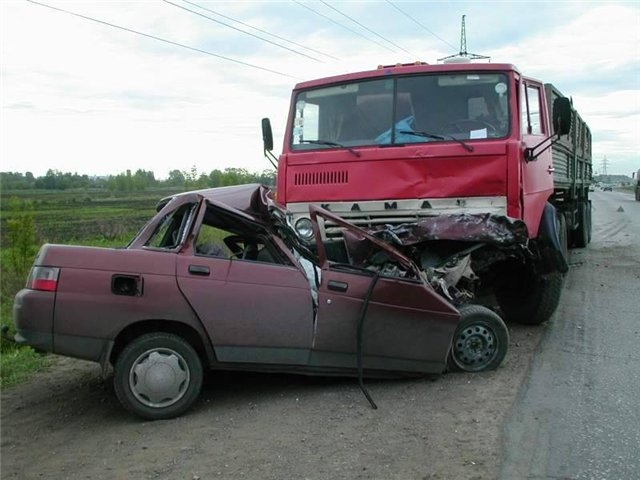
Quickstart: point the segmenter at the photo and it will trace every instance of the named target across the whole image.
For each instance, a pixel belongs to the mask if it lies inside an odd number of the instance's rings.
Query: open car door
[[[320,207],[312,206],[311,212],[321,269],[321,278],[318,289],[318,308],[311,365],[327,368],[357,368],[359,344],[364,368],[369,371],[439,373],[445,370],[452,338],[460,317],[458,310],[433,290],[414,263],[392,247]],[[319,222],[330,223],[332,229],[340,228],[344,244],[344,252],[347,262],[328,259],[325,242]]]

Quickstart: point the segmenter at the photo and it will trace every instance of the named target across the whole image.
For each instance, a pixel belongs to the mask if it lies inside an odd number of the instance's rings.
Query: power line
[[[298,43],[296,42],[272,33],[228,16],[212,10],[208,8],[187,0],[183,0],[183,2],[209,12],[220,17],[230,20],[251,29],[265,34],[278,39],[299,47],[330,58],[334,60],[339,60],[338,58],[315,49]]]
[[[359,32],[348,27],[317,11],[297,0],[292,0],[297,4],[321,17],[322,17],[334,24],[339,26],[375,44],[391,52],[395,53],[395,51],[385,45],[374,40],[364,35]]]
[[[375,35],[385,41],[408,54],[415,57],[415,55],[388,39],[369,28],[364,25],[350,16],[342,12],[325,1],[324,0],[320,0],[323,4],[331,9],[355,23],[364,29]]]
[[[323,63],[322,61],[316,58],[277,43],[259,36],[243,30],[228,24],[220,21],[208,16],[185,7],[172,2],[168,0],[162,0],[166,3],[214,22],[227,27],[245,34],[263,41],[270,44],[277,46],[286,50],[305,57],[315,61]]]
[[[391,2],[390,0],[386,0],[387,3],[397,10],[416,24],[429,33],[444,43],[452,48],[457,48],[436,34],[413,17],[401,9],[396,5]]]
[[[225,60],[242,65],[297,80],[299,80],[299,78],[281,72],[258,66],[253,64],[217,54],[166,39],[127,28],[94,18],[42,3],[32,0],[27,0],[28,2],[67,14],[88,20],[142,36],[183,48],[201,53]]]

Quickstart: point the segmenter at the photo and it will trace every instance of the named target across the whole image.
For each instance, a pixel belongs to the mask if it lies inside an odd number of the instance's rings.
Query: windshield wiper
[[[357,157],[361,157],[361,153],[357,151],[350,147],[335,142],[324,140],[301,140],[300,143],[304,143],[322,145],[332,146],[346,149]]]
[[[396,133],[413,135],[423,137],[436,139],[443,140],[449,139],[455,141],[464,147],[467,151],[471,152],[475,149],[473,146],[468,144],[461,140],[449,135],[438,135],[426,132],[406,130],[403,130]]]

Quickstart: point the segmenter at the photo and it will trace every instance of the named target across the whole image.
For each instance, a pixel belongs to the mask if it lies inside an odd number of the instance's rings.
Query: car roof
[[[248,184],[211,188],[185,192],[169,196],[160,200],[156,206],[156,210],[159,211],[171,201],[180,197],[197,195],[214,204],[222,204],[227,207],[241,212],[255,220],[263,220],[268,216],[269,208],[274,207],[278,208],[273,199],[272,193],[269,187],[258,183]]]

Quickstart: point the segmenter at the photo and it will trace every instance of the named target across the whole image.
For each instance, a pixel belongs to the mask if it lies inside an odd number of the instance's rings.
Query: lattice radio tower
[[[466,15],[462,15],[460,49],[459,53],[441,58],[438,59],[438,61],[456,61],[452,59],[461,59],[462,61],[466,61],[482,59],[490,59],[490,57],[488,56],[481,55],[467,52],[466,38],[466,34],[465,19]]]

